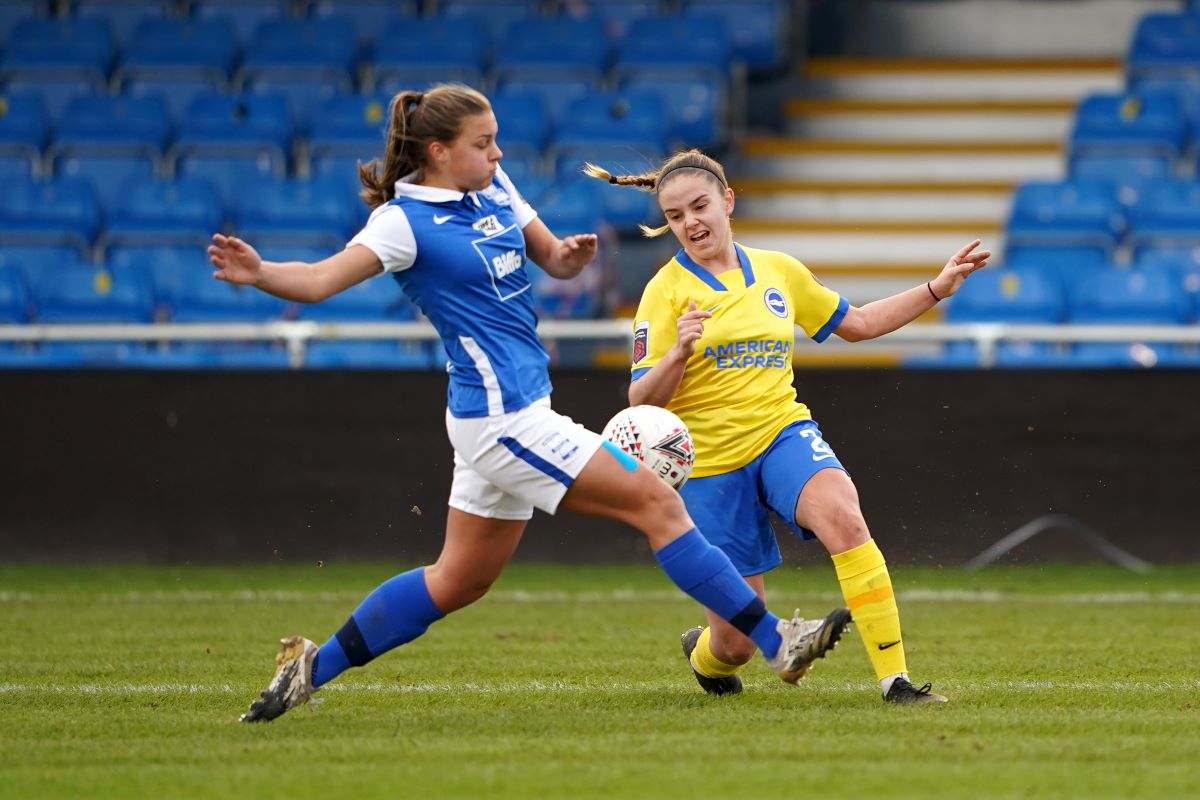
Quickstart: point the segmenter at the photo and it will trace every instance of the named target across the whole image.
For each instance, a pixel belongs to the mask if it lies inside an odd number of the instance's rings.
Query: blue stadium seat
[[[59,121],[63,119],[67,106],[78,96],[94,95],[103,90],[93,81],[76,77],[68,77],[62,78],[18,75],[4,82],[5,90],[9,96],[28,95],[36,96],[41,102],[51,129]]]
[[[123,87],[134,81],[156,80],[165,82],[205,80],[214,88],[228,87],[238,52],[234,25],[229,18],[215,17],[206,19],[176,18],[145,20],[137,29],[134,38],[124,50],[114,76]]]
[[[197,97],[213,94],[214,89],[223,89],[223,83],[200,77],[190,78],[182,77],[178,78],[146,76],[129,78],[122,83],[123,93],[129,97],[157,96],[163,98],[169,119],[174,129],[181,129],[188,124],[187,111]]]
[[[508,37],[511,28],[537,17],[541,9],[539,0],[441,0],[437,5],[437,13],[443,18],[460,20],[465,19],[473,19],[486,22],[485,32],[488,36],[489,49],[498,49]]]
[[[1179,75],[1196,71],[1200,66],[1200,18],[1193,14],[1156,13],[1143,15],[1135,30],[1127,59],[1127,69],[1130,77],[1135,79],[1153,75]]]
[[[193,17],[203,20],[218,18],[226,18],[233,24],[235,37],[239,46],[247,45],[264,22],[285,18],[290,14],[292,4],[287,0],[190,0],[189,4]]]
[[[78,18],[99,18],[107,21],[113,33],[115,43],[120,50],[137,40],[137,28],[146,19],[165,19],[176,10],[177,3],[172,0],[72,0],[74,16]]]
[[[789,55],[788,33],[791,29],[787,3],[782,0],[744,0],[734,3],[724,0],[687,0],[684,16],[700,16],[707,19],[714,15],[719,16],[732,37],[734,53],[753,73],[775,72],[787,64]]]
[[[1179,282],[1187,293],[1193,298],[1193,306],[1197,317],[1200,318],[1200,247],[1146,247],[1135,252],[1133,265],[1135,269],[1147,272],[1163,272]]]
[[[44,323],[148,323],[154,320],[154,302],[152,288],[140,272],[91,267],[87,265],[64,266],[46,274],[32,287],[37,321]]]
[[[196,273],[211,279],[212,267],[204,250],[200,247],[140,246],[121,246],[111,248],[107,253],[107,263],[110,269],[141,274],[150,284],[159,316],[166,317],[177,304],[185,281],[190,273]]]
[[[726,142],[728,135],[725,106],[726,101],[723,84],[710,78],[696,77],[642,77],[634,76],[621,81],[621,91],[655,94],[662,98],[663,106],[669,110],[669,136],[683,147],[698,147],[705,149],[719,147]]]
[[[475,86],[482,84],[490,48],[482,20],[472,18],[435,18],[406,20],[388,27],[381,39],[385,42],[403,42],[403,47],[384,47],[377,52],[373,64],[375,82],[380,91],[391,94],[404,89],[420,89],[437,82],[456,81]]]
[[[730,34],[720,17],[710,14],[698,14],[652,17],[641,21],[627,32],[624,39],[618,42],[613,71],[618,80],[635,75],[664,77],[686,75],[722,80],[728,75],[733,58]]]
[[[1025,246],[1086,247],[1109,253],[1118,243],[1124,229],[1123,211],[1117,199],[1115,189],[1111,184],[1095,181],[1071,181],[1057,182],[1035,181],[1023,184],[1016,190],[1007,225],[1006,239],[1009,246]]]
[[[0,269],[10,269],[22,275],[27,288],[32,286],[40,280],[42,275],[62,267],[76,265],[83,263],[80,251],[73,246],[42,246],[0,245]]]
[[[492,96],[494,100],[510,96],[535,95],[539,97],[548,120],[549,125],[553,128],[566,117],[568,109],[572,103],[600,91],[599,84],[592,81],[578,78],[532,77],[515,77],[498,81]],[[498,115],[498,121],[501,126],[501,136],[504,136],[504,128],[508,123],[507,119]]]
[[[309,16],[319,20],[331,16],[349,19],[357,38],[358,44],[365,56],[373,58],[379,43],[390,41],[381,36],[382,32],[398,22],[415,19],[419,13],[418,3],[414,0],[317,0],[309,4]]]
[[[1065,303],[1062,285],[1053,277],[1041,271],[1022,269],[993,269],[976,272],[948,302],[944,318],[948,323],[1003,322],[1030,324],[1052,324],[1062,322],[1065,316]]]
[[[659,15],[661,11],[660,4],[657,0],[590,0],[584,3],[564,3],[562,13],[590,22],[595,28],[596,32],[605,35],[611,41],[616,41],[625,36],[629,29],[647,18]]]
[[[586,160],[623,171],[631,162],[639,164],[660,159],[668,148],[666,115],[661,102],[655,95],[629,92],[596,93],[580,99],[570,105],[552,147],[557,163],[556,174],[575,174]],[[641,167],[628,171],[641,173]]]
[[[1069,320],[1073,323],[1140,324],[1181,324],[1189,322],[1192,316],[1191,299],[1178,282],[1163,272],[1151,272],[1133,269],[1111,269],[1100,272],[1073,286],[1068,294]]]
[[[222,161],[229,166],[239,163],[241,168],[249,167],[246,175],[282,177],[286,172],[293,131],[292,121],[284,98],[277,95],[226,96],[211,94],[196,98],[187,112],[188,124],[181,130],[171,151],[179,174],[194,174],[202,171],[199,165],[187,162],[201,159],[213,169],[212,179],[222,189],[224,201],[230,200],[228,174],[220,174]]]
[[[536,77],[577,78],[597,82],[601,80],[608,65],[610,47],[607,38],[586,21],[564,17],[530,19],[520,23],[520,35],[508,38],[497,52],[492,65],[492,77],[497,80],[507,77]]]
[[[309,343],[305,363],[306,367],[312,369],[390,369],[421,370],[434,368],[428,348],[422,342],[405,342],[386,340],[352,341],[316,340]]]
[[[86,253],[99,232],[101,220],[99,208],[90,182],[65,178],[57,178],[40,182],[12,181],[0,195],[0,245],[71,245]]]
[[[34,176],[36,165],[32,159],[26,156],[0,154],[0,181],[17,180],[31,180]]]
[[[229,208],[247,184],[272,183],[283,178],[285,173],[283,167],[273,155],[265,153],[242,156],[226,156],[215,153],[201,153],[181,156],[176,164],[175,171],[180,178],[199,178],[210,182],[217,190],[222,207]]]
[[[6,267],[0,262],[0,324],[22,324],[28,321],[31,315],[31,307],[25,282],[22,272],[17,269]]]
[[[194,271],[186,270],[179,276],[178,293],[170,310],[170,318],[177,322],[253,322],[280,319],[287,311],[287,304],[283,301],[252,288],[240,287],[213,278],[211,269],[199,269]]]
[[[533,93],[504,92],[492,98],[492,106],[499,125],[498,141],[506,158],[520,158],[531,162],[538,160],[545,151],[551,132],[550,122],[540,95]]]
[[[309,146],[313,156],[346,155],[371,158],[380,155],[386,143],[386,131],[389,124],[390,96],[376,93],[361,94],[343,94],[328,99],[319,108],[312,121],[309,134]]]
[[[53,155],[144,155],[158,158],[164,150],[171,129],[164,100],[159,96],[131,97],[96,95],[77,97],[68,104],[62,120],[58,123],[50,150]]]
[[[134,364],[136,359],[147,352],[146,345],[134,342],[103,342],[99,341],[85,342],[54,341],[42,343],[31,353],[32,357],[27,366],[34,368],[67,369],[93,369],[126,368]]]
[[[1175,347],[1169,343],[1153,342],[1148,343],[1132,342],[1080,342],[1072,348],[1072,366],[1081,368],[1100,369],[1123,368],[1148,368],[1173,366]]]
[[[317,19],[283,18],[264,21],[255,33],[243,56],[235,83],[241,85],[268,79],[295,81],[310,79],[337,84],[343,92],[352,90],[358,55],[357,39],[349,19],[335,15]]]
[[[17,76],[85,80],[103,89],[116,52],[114,38],[107,20],[96,18],[29,18],[18,22],[9,37],[7,46],[0,56],[0,80]]]
[[[1152,157],[1163,159],[1169,164],[1178,158],[1184,147],[1187,124],[1184,107],[1180,99],[1172,92],[1139,91],[1121,94],[1095,94],[1084,98],[1077,110],[1070,139],[1071,156],[1114,155]]]
[[[1070,179],[1080,181],[1106,181],[1121,190],[1139,187],[1145,183],[1167,179],[1173,173],[1174,164],[1169,158],[1155,155],[1085,154],[1074,154],[1069,156],[1068,169]]]
[[[298,316],[302,319],[321,321],[412,321],[418,313],[391,276],[386,275],[364,281],[319,303],[298,305]]]
[[[250,185],[240,191],[233,205],[232,216],[239,235],[249,241],[265,244],[271,242],[339,248],[349,239],[358,220],[354,199],[341,183],[287,179],[283,181]]]
[[[1131,243],[1136,248],[1151,247],[1200,245],[1200,183],[1188,182],[1160,182],[1142,186],[1136,203],[1130,208]]]
[[[599,219],[622,231],[635,231],[638,225],[647,222],[653,215],[656,207],[653,194],[628,187],[615,187],[587,176],[579,176],[572,179],[560,181],[542,200],[540,207],[549,218],[561,215],[569,217],[585,216],[588,207]]]
[[[21,156],[32,164],[41,157],[43,148],[46,142],[49,128],[44,104],[39,96],[28,94],[6,94],[0,94],[0,154]]]
[[[198,248],[206,247],[213,233],[219,230],[224,217],[218,192],[211,182],[202,178],[192,177],[168,181],[143,181],[130,186],[114,207],[108,219],[105,237],[107,247],[124,246],[172,246],[187,245]]]
[[[284,98],[298,135],[306,135],[323,105],[332,99],[344,95],[349,87],[339,78],[324,76],[292,77],[280,71],[266,75],[258,75],[247,79],[243,85],[244,92],[248,95],[278,95]]]
[[[47,16],[49,11],[48,4],[45,0],[8,0],[8,2],[0,3],[0,44],[7,42],[10,34],[17,24],[24,20],[36,18],[43,18]]]
[[[1003,266],[1008,269],[1037,271],[1057,280],[1063,285],[1074,282],[1099,270],[1107,268],[1112,264],[1108,254],[1100,249],[1087,247],[1042,247],[1034,246],[1024,247],[1018,246],[1006,246]]]
[[[92,187],[102,215],[107,217],[133,187],[153,181],[156,169],[156,161],[148,156],[117,156],[95,155],[65,156],[60,155],[54,159],[54,173],[57,177],[87,181]]]

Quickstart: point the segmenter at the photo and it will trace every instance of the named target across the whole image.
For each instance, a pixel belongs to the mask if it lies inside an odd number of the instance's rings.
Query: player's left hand
[[[938,298],[945,299],[955,294],[969,275],[975,271],[986,266],[987,260],[991,255],[991,250],[982,250],[975,252],[976,248],[980,246],[981,240],[976,239],[959,249],[946,264],[938,276],[931,281],[930,285]]]
[[[578,234],[565,237],[561,240],[559,255],[562,264],[575,270],[581,269],[593,260],[597,252],[598,238],[596,234]]]

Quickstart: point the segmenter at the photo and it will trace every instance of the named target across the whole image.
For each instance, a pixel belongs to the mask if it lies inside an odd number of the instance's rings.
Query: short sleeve
[[[785,266],[787,285],[795,311],[794,320],[810,338],[819,343],[824,341],[841,323],[849,309],[849,301],[834,291],[827,288],[816,279],[804,264],[789,257]]]
[[[538,216],[536,210],[525,200],[509,177],[501,168],[497,167],[496,178],[498,182],[511,199],[511,205],[518,227],[523,229],[534,219]]]
[[[659,362],[676,342],[677,315],[665,281],[652,279],[644,291],[635,316],[631,370],[631,380],[637,380]]]
[[[385,272],[395,272],[410,268],[415,261],[417,252],[416,240],[406,214],[400,206],[388,203],[374,210],[362,230],[351,239],[347,246],[360,245],[367,247],[378,257],[383,266]]]

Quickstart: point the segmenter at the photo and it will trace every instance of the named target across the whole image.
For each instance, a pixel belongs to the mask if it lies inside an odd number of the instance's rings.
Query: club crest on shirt
[[[634,364],[641,362],[646,356],[648,352],[648,341],[649,321],[643,321],[636,324],[633,340],[632,360]]]
[[[786,299],[783,294],[779,289],[773,287],[767,289],[764,293],[763,299],[767,309],[776,316],[785,319],[788,317],[788,311]]]
[[[472,228],[481,232],[486,236],[493,236],[502,232],[505,228],[495,215],[490,215],[479,220],[472,225]]]
[[[483,190],[481,194],[501,206],[507,206],[511,205],[511,197],[506,191],[494,185],[492,185]]]

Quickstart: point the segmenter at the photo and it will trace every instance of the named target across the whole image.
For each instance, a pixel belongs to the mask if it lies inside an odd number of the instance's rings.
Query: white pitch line
[[[247,602],[354,603],[362,599],[366,591],[247,590],[224,591],[135,591],[97,594],[54,592],[0,591],[0,604],[79,602],[97,604],[183,602],[196,603],[230,601]],[[1144,591],[1057,593],[1049,594],[1013,593],[990,590],[918,589],[896,590],[899,602],[1112,604],[1117,605],[1146,604],[1200,604],[1200,593],[1175,591],[1149,592]],[[673,589],[651,590],[619,589],[618,590],[573,592],[555,591],[495,590],[484,599],[492,602],[541,603],[693,602],[685,594]],[[795,592],[783,590],[772,594],[772,602],[806,601],[837,602],[842,597],[835,591]]]
[[[322,692],[398,695],[420,694],[427,695],[527,695],[644,693],[693,694],[695,687],[680,680],[651,682],[589,681],[579,683],[559,681],[534,681],[487,683],[426,682],[413,684],[393,683],[338,683],[322,688]],[[45,683],[0,683],[0,694],[14,697],[44,695],[68,696],[223,695],[254,695],[254,689],[237,687],[227,683],[217,684],[170,683],[164,684],[87,684],[71,686]],[[1100,692],[1193,691],[1200,689],[1200,680],[1180,681],[1087,681],[987,680],[983,681],[942,681],[939,688],[962,694],[985,691],[1045,692],[1062,690]],[[811,680],[799,686],[797,690],[810,694],[840,694],[848,692],[875,691],[875,685],[845,681],[829,681]]]

